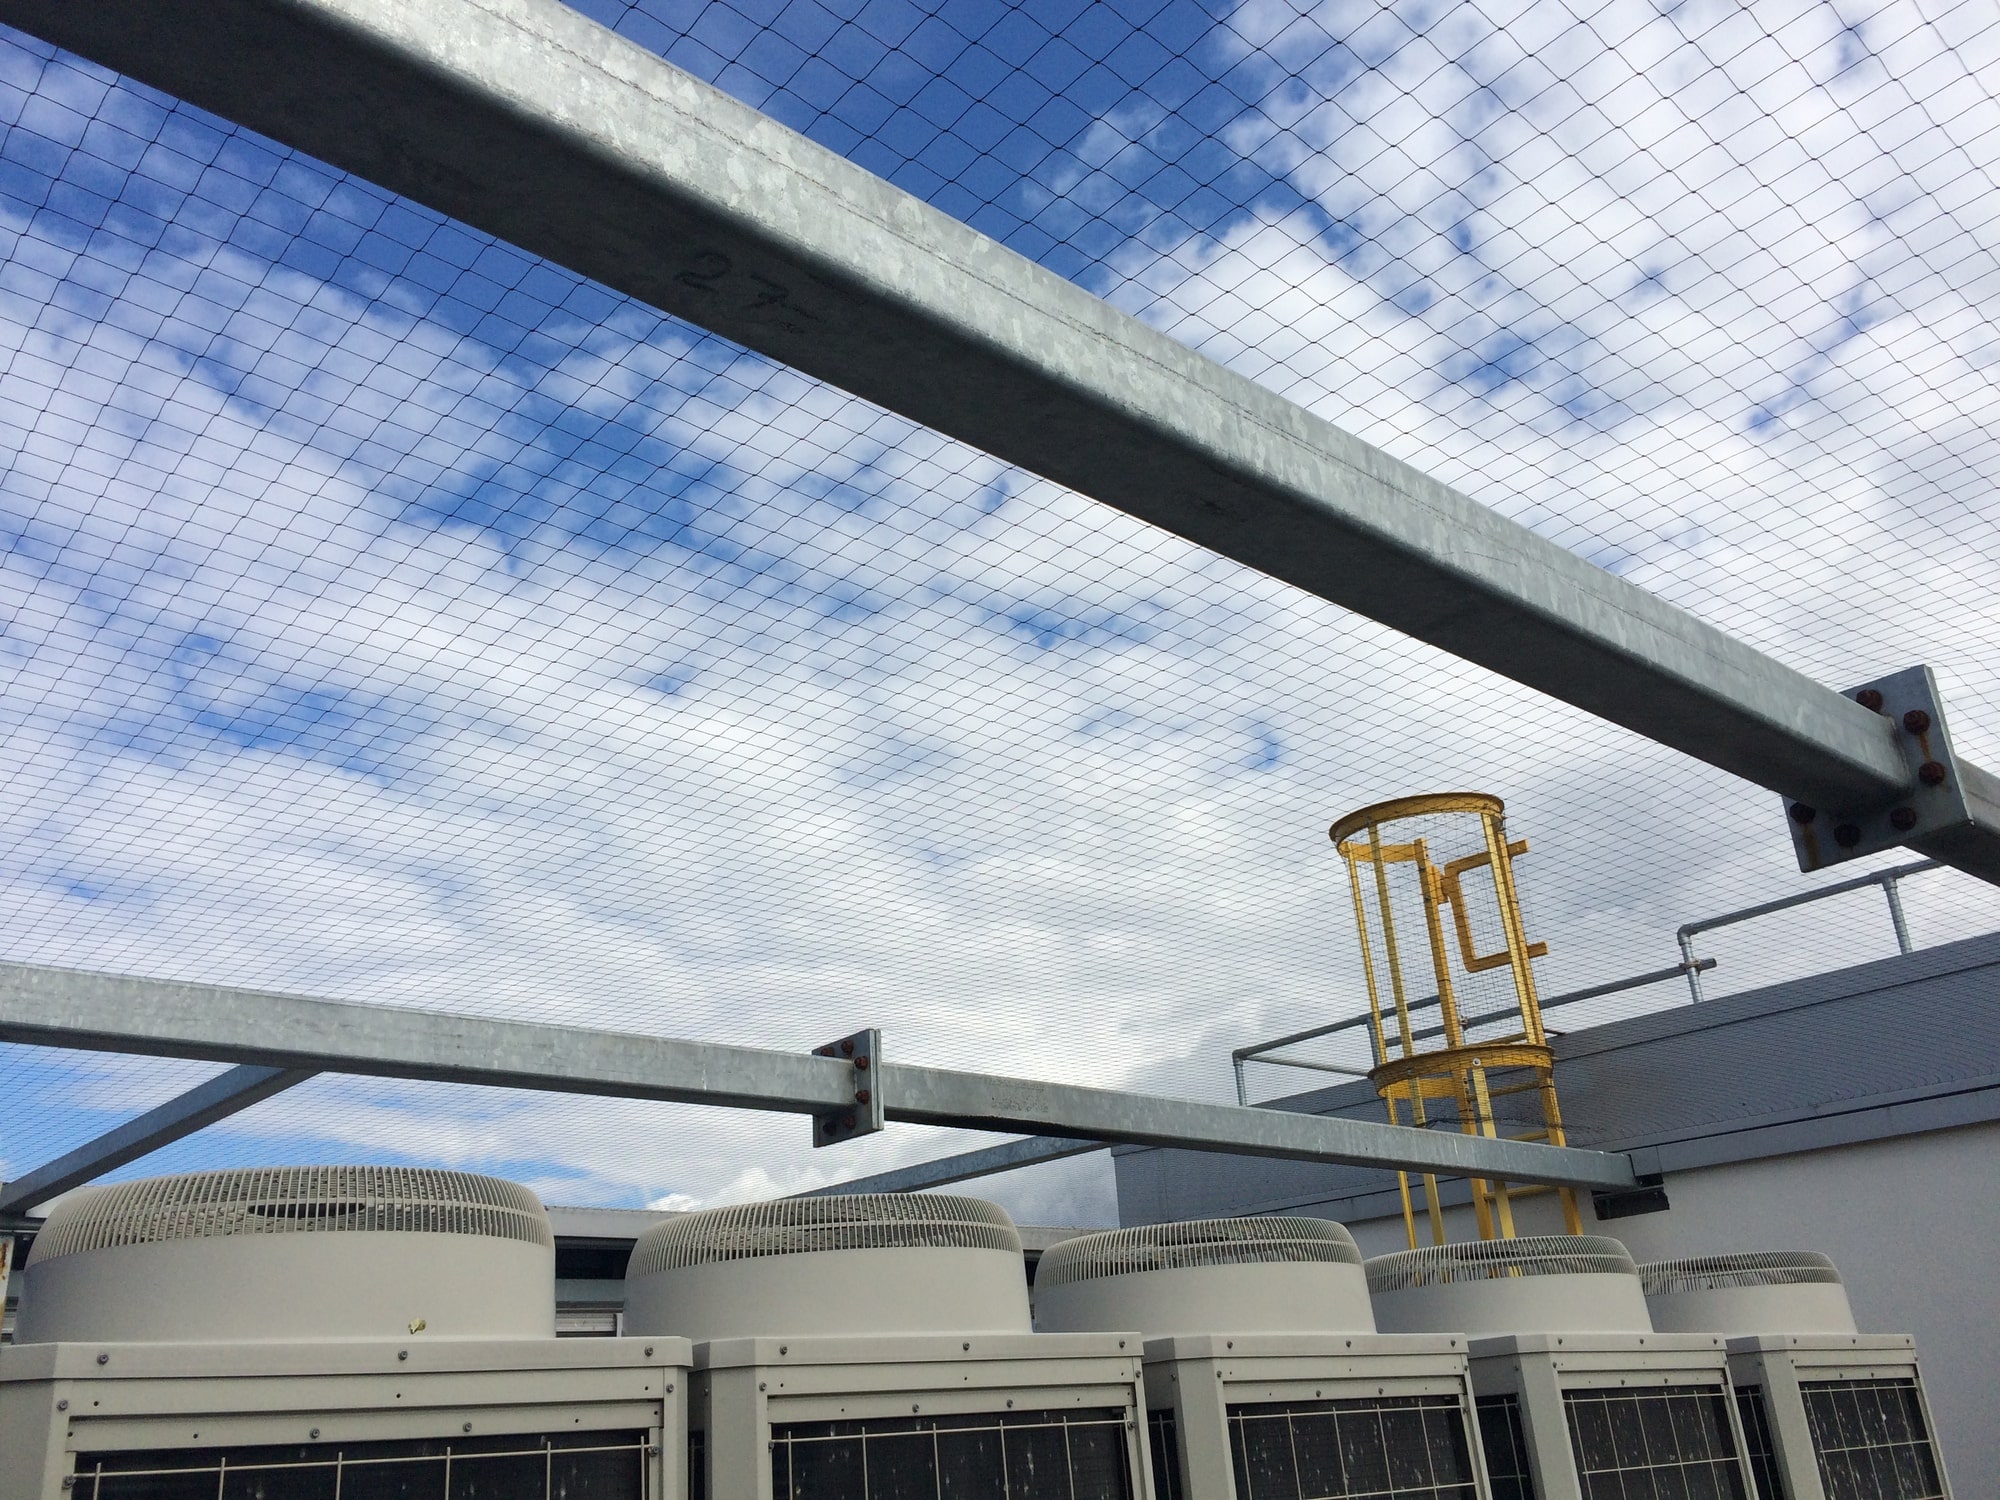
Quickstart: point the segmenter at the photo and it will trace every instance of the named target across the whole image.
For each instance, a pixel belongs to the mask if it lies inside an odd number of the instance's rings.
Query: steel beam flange
[[[853,1069],[853,1105],[812,1116],[814,1148],[842,1143],[856,1137],[883,1131],[886,1121],[885,1106],[880,1085],[880,1029],[868,1028],[813,1050],[819,1055],[849,1062]]]
[[[1970,826],[1973,821],[1959,766],[1954,755],[1938,691],[1929,667],[1920,665],[1862,684],[1844,694],[1893,722],[1895,743],[1908,761],[1910,776],[1906,788],[1895,797],[1866,806],[1823,808],[1788,799],[1785,807],[1800,870],[1808,873]]]

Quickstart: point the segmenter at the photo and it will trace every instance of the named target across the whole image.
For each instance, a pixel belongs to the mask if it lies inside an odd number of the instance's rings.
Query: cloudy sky
[[[0,952],[4,957],[800,1049],[871,1023],[903,1059],[1221,1097],[1233,1045],[1352,1012],[1359,966],[1325,824],[1383,796],[1469,785],[1505,796],[1550,993],[1670,963],[1679,922],[1802,889],[1774,798],[1189,546],[380,191],[12,32],[0,36]],[[1939,672],[1962,750],[2000,758],[2000,400],[2000,13],[1991,5],[1329,5],[648,4],[594,16],[1200,349],[1837,687],[1922,660]],[[326,1078],[129,1169],[335,1158],[439,1162],[519,1176],[557,1202],[692,1203],[797,1188],[981,1141],[913,1129],[815,1154],[798,1119]],[[214,1069],[0,1047],[0,1176],[15,1175]],[[1894,951],[1879,896],[1860,894],[1713,939],[1715,993]],[[1023,1218],[1106,1219],[1114,1212],[1101,1159],[994,1181]],[[1920,943],[2000,924],[1988,889],[1948,872],[1906,888]],[[1685,999],[1670,986],[1576,1009],[1569,1024]]]

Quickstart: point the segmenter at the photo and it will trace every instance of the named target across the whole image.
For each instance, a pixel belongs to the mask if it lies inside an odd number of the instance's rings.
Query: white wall
[[[1982,1125],[1673,1174],[1667,1179],[1670,1211],[1599,1223],[1584,1206],[1584,1230],[1621,1238],[1639,1261],[1732,1251],[1810,1248],[1830,1255],[1840,1269],[1861,1331],[1914,1335],[1956,1500],[1996,1500],[2000,1495],[2000,1123]],[[1401,1217],[1348,1224],[1366,1254],[1375,1255],[1406,1247]],[[1521,1203],[1516,1222],[1519,1233],[1560,1232],[1552,1194]],[[1469,1207],[1447,1213],[1449,1238],[1476,1238]],[[1419,1235],[1428,1244],[1428,1231],[1420,1216]]]

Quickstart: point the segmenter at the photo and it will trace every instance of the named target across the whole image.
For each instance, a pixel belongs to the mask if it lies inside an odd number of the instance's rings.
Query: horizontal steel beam
[[[310,1071],[242,1063],[16,1179],[0,1184],[0,1216],[15,1215],[109,1172],[315,1076]]]
[[[1028,1137],[833,1184],[792,1196],[815,1197],[862,1193],[897,1193],[914,1192],[1107,1149],[1107,1143],[1056,1137]]]
[[[0,0],[0,18],[376,182],[1020,466],[1726,771],[1819,807],[1872,806],[1902,794],[1911,774],[1883,718],[1233,373],[552,0]],[[1991,776],[1966,776],[1975,821],[1929,841],[1924,852],[2000,881],[2000,805]]]
[[[275,1067],[818,1114],[852,1103],[856,1073],[838,1059],[667,1038],[313,999],[266,992],[15,964],[0,964],[0,1041],[213,1060]],[[880,1066],[872,1075],[895,1121],[1490,1177],[1597,1188],[1632,1185],[1631,1165],[1621,1155],[1338,1119],[1288,1114],[901,1064]]]

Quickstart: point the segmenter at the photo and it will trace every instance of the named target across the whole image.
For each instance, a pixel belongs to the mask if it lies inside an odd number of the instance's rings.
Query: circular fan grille
[[[1296,1217],[1258,1217],[1189,1221],[1093,1233],[1058,1243],[1043,1254],[1036,1273],[1036,1285],[1045,1288],[1130,1273],[1213,1265],[1307,1262],[1361,1265],[1361,1256],[1346,1228],[1330,1220]]]
[[[1637,1269],[1623,1243],[1609,1237],[1553,1235],[1420,1248],[1378,1257],[1366,1262],[1370,1293],[1398,1291],[1431,1285],[1528,1276],[1575,1274],[1637,1274]]]
[[[1021,1241],[1011,1218],[997,1205],[973,1198],[939,1194],[872,1194],[779,1200],[700,1211],[654,1226],[637,1239],[627,1276],[724,1261],[835,1250],[883,1248],[973,1248],[1021,1253]]]
[[[508,1239],[554,1247],[546,1210],[532,1191],[513,1183],[476,1174],[400,1167],[320,1166],[213,1171],[125,1182],[94,1189],[56,1207],[35,1238],[28,1263],[91,1250],[153,1242],[267,1234],[370,1232],[448,1233]]]
[[[1650,1296],[1691,1292],[1797,1284],[1842,1284],[1832,1260],[1820,1253],[1801,1251],[1777,1251],[1700,1256],[1647,1263],[1638,1267],[1645,1293]]]

